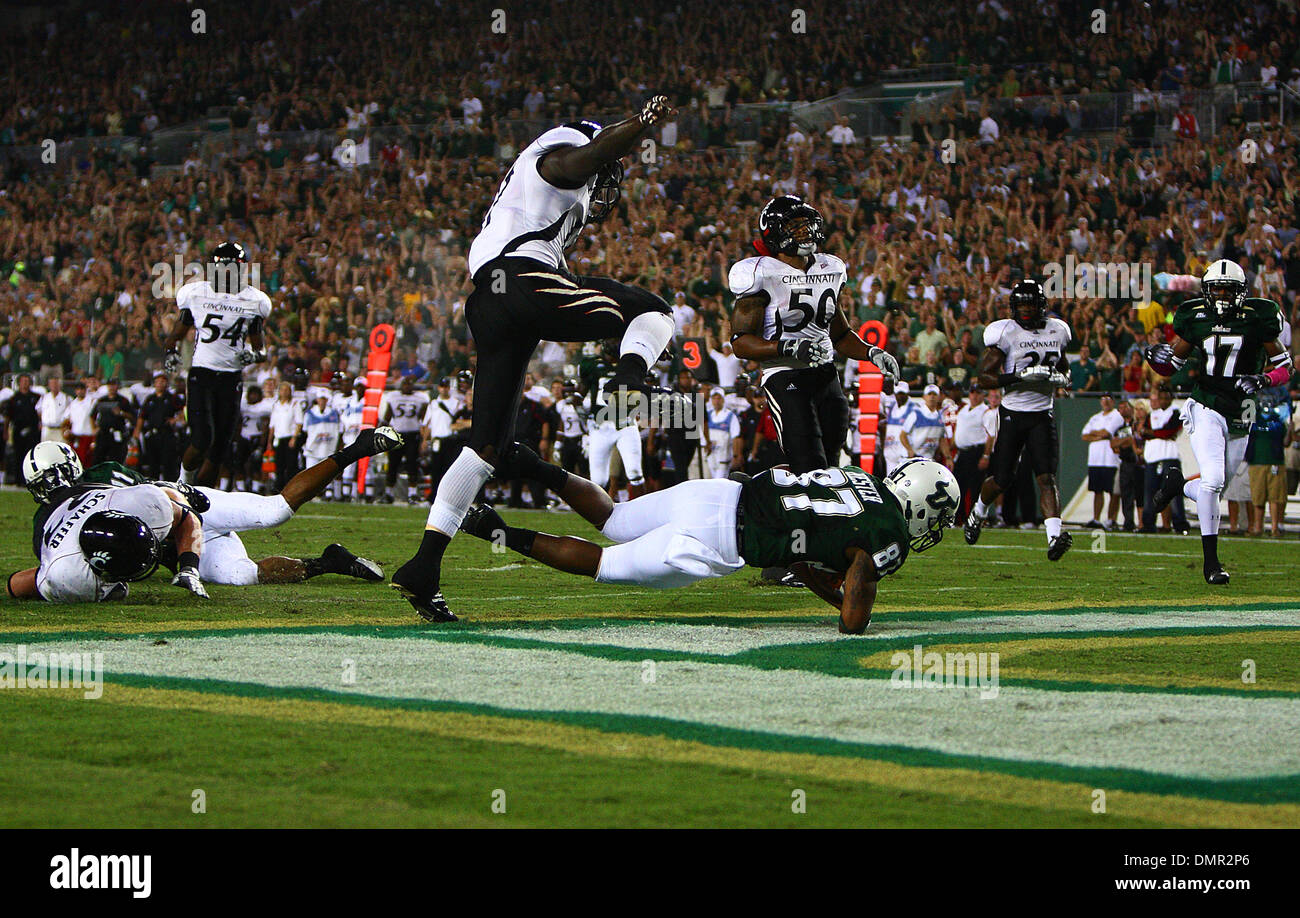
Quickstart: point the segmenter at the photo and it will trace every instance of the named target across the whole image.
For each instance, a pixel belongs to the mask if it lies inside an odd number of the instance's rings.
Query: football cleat
[[[963,528],[965,541],[969,545],[975,545],[979,539],[984,520],[972,510],[968,516]]]
[[[405,562],[394,574],[390,586],[409,602],[421,618],[431,623],[454,622],[459,620],[450,610],[443,594],[437,585],[440,578],[440,562],[434,562],[430,572],[428,562],[421,562],[418,557]]]
[[[1182,493],[1185,483],[1184,477],[1179,469],[1170,466],[1167,470],[1153,497],[1153,508],[1156,515],[1163,511],[1178,494]]]
[[[1230,576],[1226,570],[1220,565],[1212,568],[1207,568],[1203,571],[1206,582],[1211,585],[1228,585]]]
[[[1057,561],[1069,550],[1073,543],[1072,535],[1067,531],[1062,531],[1058,536],[1050,541],[1048,552],[1048,559],[1051,561]]]
[[[382,569],[376,562],[357,556],[338,543],[328,545],[321,556],[333,572],[373,582],[381,582],[384,578]]]
[[[807,585],[791,570],[785,573],[783,577],[779,580],[780,585],[790,587],[802,588]]]
[[[487,541],[499,542],[503,539],[506,528],[506,523],[497,511],[490,504],[476,504],[470,508],[461,524],[461,530],[477,538]]]

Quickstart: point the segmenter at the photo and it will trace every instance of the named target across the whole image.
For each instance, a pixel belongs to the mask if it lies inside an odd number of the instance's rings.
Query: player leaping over
[[[577,276],[568,269],[565,254],[589,221],[603,219],[616,205],[623,173],[620,159],[638,148],[646,131],[673,112],[665,96],[653,96],[634,117],[606,128],[588,120],[548,129],[522,151],[504,177],[469,252],[468,263],[474,286],[464,309],[478,355],[470,441],[441,478],[417,554],[394,573],[392,584],[427,621],[455,621],[440,588],[442,555],[481,487],[493,476],[500,455],[510,445],[526,367],[539,341],[595,341],[613,337],[621,340],[619,361],[607,388],[613,393],[616,411],[625,416],[635,397],[644,397],[646,372],[670,342],[675,327],[668,304],[655,293],[602,277]]]
[[[1202,297],[1184,301],[1174,316],[1175,342],[1148,346],[1144,354],[1150,366],[1165,377],[1179,371],[1193,355],[1200,357],[1202,369],[1181,414],[1201,476],[1186,481],[1179,470],[1171,468],[1162,481],[1154,499],[1155,512],[1160,513],[1181,490],[1186,499],[1196,502],[1202,541],[1204,578],[1211,585],[1226,585],[1230,580],[1217,555],[1221,491],[1244,459],[1250,427],[1255,418],[1255,392],[1290,381],[1292,358],[1279,341],[1282,314],[1276,301],[1247,296],[1246,276],[1241,266],[1223,258],[1211,264],[1201,280]]]
[[[45,599],[52,602],[92,602],[126,598],[127,583],[148,577],[161,562],[177,570],[173,583],[201,598],[208,598],[203,582],[233,585],[296,583],[321,574],[336,573],[373,581],[383,580],[379,566],[333,543],[317,558],[269,557],[251,561],[237,532],[271,528],[288,521],[301,506],[322,493],[348,464],[400,445],[400,436],[387,427],[363,431],[354,443],[293,477],[280,494],[268,496],[143,481],[136,473],[115,463],[103,463],[83,472],[78,456],[63,443],[41,443],[25,457],[23,468],[28,487],[40,506],[35,517],[33,547],[40,565],[10,575],[7,589],[12,598]]]
[[[616,505],[596,484],[541,460],[534,452],[517,444],[509,459],[512,474],[541,480],[606,537],[620,544],[605,548],[580,538],[550,535],[507,525],[493,507],[479,504],[468,512],[462,528],[474,536],[495,542],[564,572],[595,578],[599,582],[668,588],[684,586],[704,578],[725,576],[747,565],[756,567],[796,565],[802,579],[820,597],[838,609],[840,631],[860,635],[868,626],[879,579],[900,569],[910,549],[920,552],[940,542],[944,528],[953,525],[960,492],[953,474],[936,462],[919,458],[908,461],[883,480],[854,467],[818,469],[799,476],[778,467],[751,478],[693,480]]]

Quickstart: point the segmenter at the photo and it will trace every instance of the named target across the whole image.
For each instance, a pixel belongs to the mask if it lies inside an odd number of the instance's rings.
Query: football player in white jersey
[[[996,320],[985,328],[985,348],[979,367],[979,383],[986,389],[1003,389],[997,435],[988,475],[964,527],[966,543],[974,545],[998,495],[1013,484],[1019,461],[1028,461],[1037,479],[1048,544],[1048,559],[1059,560],[1072,545],[1072,534],[1063,530],[1056,476],[1059,459],[1059,440],[1053,411],[1056,389],[1069,388],[1068,361],[1064,351],[1072,336],[1067,322],[1047,314],[1047,298],[1040,282],[1026,278],[1014,284],[1008,297],[1013,318]]]
[[[266,447],[272,401],[264,398],[261,386],[253,385],[247,389],[241,405],[239,437],[236,443],[231,469],[232,484],[243,483],[243,490],[261,493],[263,486],[262,459]]]
[[[634,116],[608,128],[587,120],[549,129],[522,150],[501,183],[467,258],[474,286],[464,309],[478,355],[470,445],[461,451],[441,480],[417,555],[395,572],[392,585],[429,621],[455,621],[440,590],[441,558],[479,490],[494,475],[494,463],[511,443],[525,368],[539,342],[621,339],[619,367],[611,384],[623,411],[647,390],[645,375],[671,340],[674,326],[669,305],[658,295],[605,278],[578,276],[569,271],[564,255],[588,222],[604,218],[617,204],[623,171],[620,159],[638,149],[645,132],[674,113],[666,96],[655,95]]]
[[[354,442],[361,432],[364,421],[366,386],[366,377],[358,375],[353,382],[351,392],[340,391],[335,397],[333,405],[339,413],[341,430],[340,441],[343,446],[347,446]],[[357,471],[357,465],[349,465],[344,471],[343,475],[333,483],[333,495],[335,500],[350,500],[354,497]]]
[[[279,527],[303,505],[322,493],[346,466],[400,444],[401,436],[388,427],[367,430],[353,443],[296,475],[279,494],[266,496],[164,483],[125,484],[140,477],[123,467],[96,466],[84,473],[78,456],[63,444],[49,444],[45,455],[33,450],[22,465],[27,486],[41,506],[35,520],[34,547],[41,562],[38,567],[9,576],[9,596],[58,602],[96,602],[126,598],[128,583],[149,576],[163,559],[174,557],[177,573],[172,582],[205,599],[208,595],[203,582],[236,585],[300,582],[328,572],[377,582],[384,578],[378,565],[332,543],[319,558],[269,557],[251,561],[238,532]]]
[[[846,267],[839,257],[816,250],[824,240],[822,214],[796,196],[784,195],[770,200],[760,213],[759,238],[753,243],[758,255],[738,261],[729,272],[729,286],[736,299],[731,321],[733,350],[738,358],[762,362],[760,384],[766,392],[781,446],[791,471],[798,474],[837,464],[847,433],[849,409],[834,363],[836,352],[852,359],[873,361],[890,380],[898,379],[898,363],[882,349],[865,343],[849,326],[837,301],[846,280]]]
[[[431,400],[428,392],[416,391],[414,377],[406,376],[401,379],[399,391],[385,393],[380,410],[381,423],[388,424],[404,436],[405,445],[389,454],[384,502],[392,503],[394,499],[393,491],[402,467],[406,470],[408,504],[418,503],[417,491],[423,476],[420,465],[420,427]]]
[[[248,258],[242,246],[232,241],[215,246],[211,258],[212,281],[200,280],[183,285],[175,292],[180,318],[166,340],[164,367],[168,373],[177,373],[181,365],[177,344],[192,329],[196,331],[195,347],[187,383],[186,402],[191,441],[182,458],[182,480],[209,486],[217,483],[220,466],[229,461],[238,427],[243,367],[265,360],[263,325],[271,310],[271,301],[264,292],[246,283]]]

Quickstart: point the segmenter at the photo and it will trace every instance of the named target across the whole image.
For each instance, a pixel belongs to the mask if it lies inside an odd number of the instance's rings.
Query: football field
[[[210,587],[212,601],[197,602],[159,576],[133,587],[128,603],[80,607],[6,602],[0,625],[0,826],[152,826],[822,826],[1189,827],[1300,826],[1300,541],[1224,539],[1220,550],[1233,584],[1213,590],[1201,578],[1198,538],[1076,532],[1074,549],[1058,564],[1046,561],[1043,533],[990,529],[973,549],[955,531],[883,583],[867,636],[840,636],[832,610],[807,591],[758,584],[753,569],[672,592],[597,585],[463,537],[452,543],[442,582],[461,624],[428,626],[388,587],[326,576],[298,586]],[[251,555],[310,556],[335,540],[392,570],[411,553],[424,523],[423,508],[313,503],[280,530],[244,535]],[[102,687],[21,687],[3,677],[9,661],[65,654],[102,660]],[[31,566],[30,497],[6,490],[0,550],[5,572]],[[591,535],[574,514],[512,511],[506,519],[551,532]]]

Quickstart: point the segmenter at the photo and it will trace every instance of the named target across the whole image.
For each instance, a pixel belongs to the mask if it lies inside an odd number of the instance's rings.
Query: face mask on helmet
[[[1206,298],[1219,314],[1224,314],[1237,310],[1241,305],[1245,297],[1245,287],[1232,280],[1219,280],[1204,286],[1204,293]]]
[[[22,469],[25,484],[37,503],[47,503],[55,490],[77,483],[84,471],[80,458],[72,448],[62,443],[48,441],[36,444],[23,460]]]
[[[823,220],[819,212],[812,206],[794,196],[784,196],[772,200],[764,208],[760,215],[760,237],[769,252],[806,257],[811,256],[824,241]]]
[[[591,222],[598,222],[606,218],[614,209],[621,197],[621,186],[624,176],[624,169],[621,161],[616,160],[600,168],[595,177],[595,184],[591,193],[588,217]]]
[[[1012,289],[1009,299],[1015,321],[1023,327],[1031,329],[1040,329],[1046,326],[1046,299],[1041,287],[1034,283],[1021,282]]]

